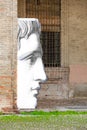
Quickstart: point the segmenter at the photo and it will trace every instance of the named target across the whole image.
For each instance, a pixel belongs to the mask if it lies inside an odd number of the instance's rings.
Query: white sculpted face
[[[40,25],[38,20],[36,19],[18,19],[19,23],[20,24],[18,25],[23,27],[20,29],[24,29],[18,34],[19,43],[18,58],[17,73],[18,77],[17,82],[17,105],[18,109],[34,109],[37,105],[37,99],[36,97],[40,88],[40,84],[39,83],[46,81],[46,75],[45,73],[43,64],[42,59],[42,48],[40,42],[40,31],[39,29]],[[24,30],[26,27],[26,26],[29,27],[25,30]],[[26,33],[23,31],[27,31]],[[21,34],[22,35],[22,39],[21,36]],[[35,26],[34,28],[32,27]],[[29,30],[30,29],[32,30]],[[23,33],[23,36],[22,34]]]

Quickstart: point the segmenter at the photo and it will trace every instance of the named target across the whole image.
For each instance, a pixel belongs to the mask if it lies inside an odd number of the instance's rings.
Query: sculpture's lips
[[[39,92],[39,90],[37,89],[32,89],[32,94],[35,96],[37,96]]]
[[[31,88],[32,91],[35,90],[39,91],[38,90],[40,89],[40,85],[36,86],[35,86]]]
[[[40,89],[40,85],[34,85],[31,90],[33,95],[36,97],[38,94]]]

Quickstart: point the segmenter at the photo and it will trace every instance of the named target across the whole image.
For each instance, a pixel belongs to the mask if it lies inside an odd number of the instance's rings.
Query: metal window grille
[[[26,0],[26,17],[33,18],[31,17],[38,18],[41,23],[42,30],[41,37],[41,41],[44,55],[43,56],[43,60],[46,67],[56,67],[60,66],[60,61],[61,63],[60,58],[60,2],[61,4],[60,0]]]
[[[60,33],[58,32],[42,32],[41,39],[43,51],[44,52],[43,59],[44,63],[46,67],[55,67],[60,66],[60,43],[59,45],[60,41]]]

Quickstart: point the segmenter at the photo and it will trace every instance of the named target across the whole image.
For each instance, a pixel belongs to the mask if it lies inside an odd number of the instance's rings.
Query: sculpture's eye
[[[30,59],[30,63],[32,66],[35,62],[37,58],[36,56],[32,56]]]

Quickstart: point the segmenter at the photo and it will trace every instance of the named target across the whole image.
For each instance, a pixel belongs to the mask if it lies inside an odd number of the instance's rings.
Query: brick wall
[[[13,98],[14,98],[13,96],[14,88],[16,85],[16,79],[15,81],[16,77],[16,48],[17,44],[16,40],[17,34],[17,4],[16,0],[3,0],[1,1],[0,2],[0,111],[12,111],[13,107]]]

